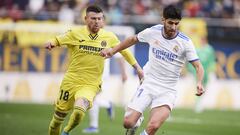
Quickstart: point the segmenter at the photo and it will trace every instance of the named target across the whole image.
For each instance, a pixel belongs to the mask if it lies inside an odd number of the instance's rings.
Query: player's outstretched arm
[[[127,48],[128,48],[133,45],[137,43],[138,41],[137,36],[135,35],[130,37],[129,37],[125,40],[123,41],[118,45],[113,48],[112,48],[111,52],[112,50],[112,54],[114,54]]]
[[[111,57],[116,53],[121,51],[137,43],[138,41],[137,37],[136,36],[136,35],[129,37],[125,40],[121,42],[121,43],[116,46],[112,48],[102,50],[100,53],[100,55],[106,58],[110,58]]]
[[[137,43],[138,41],[137,36],[135,35],[130,37],[129,37],[116,46],[112,48],[104,49],[100,52],[100,55],[106,58],[108,58],[112,57],[115,53],[120,52],[128,62],[128,63],[132,65],[136,71],[140,80],[140,84],[143,80],[144,76],[143,71],[139,64],[138,64],[136,60],[128,50],[123,50]]]
[[[197,96],[201,96],[205,91],[203,86],[203,82],[202,84],[204,75],[204,70],[202,65],[200,61],[198,59],[197,61],[191,62],[191,63],[194,67],[196,71],[197,79],[197,93],[196,94]]]

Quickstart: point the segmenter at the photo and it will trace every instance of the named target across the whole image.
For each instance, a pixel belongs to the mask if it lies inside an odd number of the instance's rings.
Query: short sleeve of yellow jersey
[[[77,41],[79,40],[76,40],[74,34],[72,30],[71,29],[69,30],[63,34],[57,36],[53,39],[52,40],[53,44],[57,46],[68,45],[66,46],[77,44],[79,43]],[[77,43],[74,43],[75,42]]]
[[[116,35],[112,33],[111,32],[111,37],[112,37],[110,41],[110,46],[113,47],[119,44],[120,42]]]

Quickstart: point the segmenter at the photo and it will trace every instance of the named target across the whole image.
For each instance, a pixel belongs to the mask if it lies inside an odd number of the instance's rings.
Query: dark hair
[[[98,6],[96,5],[91,5],[87,7],[86,12],[86,13],[91,12],[100,13],[104,11]]]
[[[170,19],[168,18],[173,19],[177,19],[181,20],[182,19],[181,10],[176,7],[173,5],[168,5],[168,6],[164,8],[163,13],[163,17],[166,19]]]

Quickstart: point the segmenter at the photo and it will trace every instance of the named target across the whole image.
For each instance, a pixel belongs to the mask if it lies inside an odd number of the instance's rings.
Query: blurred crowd
[[[136,17],[143,17],[141,16],[149,17],[140,21],[151,21],[151,18],[159,19],[161,16],[161,12],[163,8],[167,5],[171,4],[175,4],[179,6],[183,11],[183,15],[187,17],[196,17],[219,18],[240,18],[240,0],[0,0],[0,18],[10,18],[15,21],[22,20],[52,20],[59,21],[65,23],[82,23],[82,12],[88,4],[97,4],[101,6],[104,10],[106,14],[107,18],[107,22],[111,24],[122,24],[127,22],[131,22],[133,16]]]

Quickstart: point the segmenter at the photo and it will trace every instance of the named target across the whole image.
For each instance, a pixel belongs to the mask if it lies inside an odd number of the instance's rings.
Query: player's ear
[[[165,18],[163,16],[161,19],[162,23],[166,22],[165,21]]]

